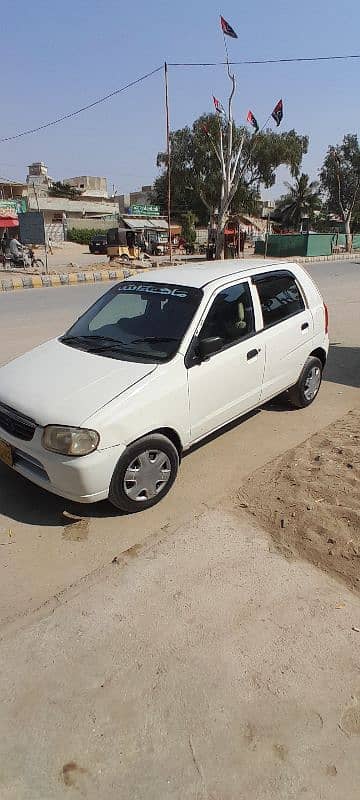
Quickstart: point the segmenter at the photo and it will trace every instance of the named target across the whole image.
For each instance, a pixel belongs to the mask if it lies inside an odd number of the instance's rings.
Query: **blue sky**
[[[219,22],[219,10],[238,32],[238,40],[228,40],[230,56],[233,60],[359,53],[360,6],[358,0],[342,0],[341,4],[328,0],[302,0],[301,5],[282,0],[259,0],[253,4],[224,0],[221,8],[212,0],[185,0],[181,3],[137,0],[136,4],[110,0],[64,0],[57,4],[42,0],[14,0],[2,17],[1,58],[3,79],[1,90],[1,137],[38,125],[73,110],[153,69],[164,61],[221,61],[224,54]],[[155,162],[157,151],[164,148],[163,78],[160,72],[142,84],[80,116],[39,133],[0,145],[0,176],[23,180],[28,164],[35,160],[45,160],[54,179],[84,174],[105,175],[120,193],[151,182],[156,174]],[[238,90],[234,106],[236,121],[242,123],[249,106],[262,122],[281,95],[285,103],[284,129],[293,128],[310,136],[309,152],[303,167],[315,178],[328,144],[338,142],[346,132],[358,132],[360,120],[359,93],[360,61],[237,67]],[[210,68],[172,68],[170,74],[171,126],[175,128],[191,123],[200,113],[210,111],[212,93],[225,100],[227,85],[224,67]],[[284,174],[280,171],[278,184],[267,195],[279,195]]]

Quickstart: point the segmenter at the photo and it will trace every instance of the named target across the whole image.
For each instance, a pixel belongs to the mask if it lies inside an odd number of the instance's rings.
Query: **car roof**
[[[294,268],[293,262],[275,261],[260,259],[234,259],[230,260],[223,260],[180,264],[174,267],[167,267],[155,269],[149,269],[145,272],[140,272],[135,276],[133,275],[127,279],[133,281],[139,279],[149,282],[164,283],[201,288],[210,283],[237,276],[242,277],[257,273],[265,268],[272,268],[277,267],[283,269],[290,266]]]

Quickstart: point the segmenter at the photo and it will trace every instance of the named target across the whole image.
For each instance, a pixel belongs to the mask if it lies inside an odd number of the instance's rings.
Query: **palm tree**
[[[315,212],[320,210],[321,204],[319,183],[316,181],[309,182],[309,175],[302,173],[295,178],[293,185],[285,181],[288,192],[280,198],[275,214],[281,219],[282,224],[300,230],[302,219],[308,218],[310,222],[314,220]]]

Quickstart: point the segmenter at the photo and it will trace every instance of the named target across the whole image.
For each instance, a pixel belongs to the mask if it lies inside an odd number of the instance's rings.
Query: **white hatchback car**
[[[169,490],[175,480],[183,451],[219,428],[287,390],[289,402],[300,408],[309,405],[318,393],[328,350],[328,313],[319,292],[307,273],[294,263],[236,260],[150,271],[130,278],[110,288],[64,335],[43,344],[0,368],[0,459],[42,488],[77,502],[90,503],[107,498],[118,508],[129,513],[155,505]]]

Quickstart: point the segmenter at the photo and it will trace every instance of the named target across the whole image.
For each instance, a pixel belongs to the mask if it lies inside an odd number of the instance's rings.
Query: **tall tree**
[[[216,210],[221,211],[222,172],[214,148],[219,135],[219,127],[223,132],[223,146],[226,153],[226,138],[227,122],[216,114],[204,115],[195,120],[191,128],[187,126],[171,133],[172,214],[179,219],[186,210],[193,210],[200,222],[206,223]],[[240,158],[241,170],[236,190],[232,192],[230,204],[222,217],[222,234],[229,213],[241,210],[251,212],[255,209],[261,186],[270,187],[275,183],[276,169],[281,165],[288,166],[292,175],[297,174],[303,155],[307,152],[308,137],[299,135],[293,130],[281,134],[268,130],[258,134],[254,141],[248,130],[232,123],[232,136],[234,152],[243,144]],[[167,192],[166,181],[167,153],[159,153],[157,157],[157,166],[163,169],[162,174],[155,181],[153,199],[165,210]]]
[[[321,185],[327,201],[329,211],[339,214],[344,224],[346,239],[346,250],[350,253],[352,244],[351,229],[351,224],[354,213],[360,204],[360,150],[357,134],[346,134],[343,139],[342,143],[335,146],[329,146],[320,174]]]
[[[186,211],[182,216],[181,225],[182,223],[182,235],[188,245],[193,249],[195,244],[196,238],[196,227],[197,218],[195,214],[191,211]]]
[[[288,192],[282,196],[277,204],[276,212],[284,225],[299,229],[303,218],[307,217],[311,223],[314,223],[315,216],[315,212],[320,210],[321,204],[319,183],[316,181],[309,181],[309,175],[302,173],[296,176],[293,183],[284,182]]]
[[[81,191],[75,187],[74,187],[69,184],[58,181],[52,183],[49,189],[49,195],[57,197],[66,197],[71,199],[75,199],[81,197]]]

